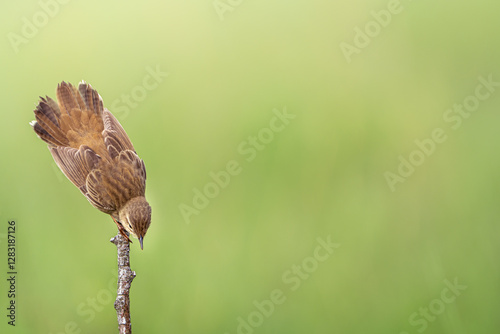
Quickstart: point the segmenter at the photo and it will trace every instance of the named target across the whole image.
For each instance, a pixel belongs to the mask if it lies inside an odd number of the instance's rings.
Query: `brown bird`
[[[116,118],[104,107],[101,96],[87,83],[81,82],[77,88],[63,81],[57,88],[57,103],[49,97],[42,98],[34,111],[36,120],[30,123],[38,136],[46,143],[56,163],[69,180],[79,189],[93,206],[103,212],[111,215],[121,234],[130,241],[128,234],[138,238],[142,250],[144,237],[150,225],[151,219],[151,208],[145,198],[146,169],[144,163],[137,154],[128,136]]]

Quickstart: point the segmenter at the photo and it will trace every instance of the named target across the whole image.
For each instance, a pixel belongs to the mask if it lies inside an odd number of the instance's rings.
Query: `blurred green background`
[[[215,1],[174,1],[31,1],[3,2],[1,14],[1,159],[0,228],[2,281],[0,295],[2,333],[116,333],[115,295],[116,249],[108,240],[117,232],[111,219],[93,208],[57,168],[44,143],[37,138],[29,125],[39,95],[55,97],[56,85],[63,80],[76,84],[83,78],[94,86],[125,128],[147,168],[147,197],[153,208],[153,221],[146,237],[144,252],[133,242],[130,262],[137,275],[131,290],[133,333],[455,333],[494,333],[500,331],[499,238],[500,153],[499,108],[500,87],[496,86],[455,131],[443,117],[446,110],[473,97],[482,77],[500,82],[499,2],[489,1],[465,2],[393,1]],[[6,236],[8,219],[17,220],[17,327],[7,326]],[[242,170],[222,189],[197,213],[184,218],[179,207],[193,206],[194,193],[213,181],[209,173],[222,171],[234,159]],[[384,173],[398,173],[400,158],[409,159],[411,153],[420,166],[391,189]],[[447,139],[421,160],[415,140],[427,142],[435,128],[443,129]],[[277,110],[294,116],[279,133],[267,131]],[[261,135],[253,161],[240,151]],[[338,244],[332,255],[319,248],[318,238]],[[340,45],[354,47],[361,46],[346,58]],[[281,293],[281,303],[266,302],[273,293]],[[157,71],[156,82],[149,74]]]

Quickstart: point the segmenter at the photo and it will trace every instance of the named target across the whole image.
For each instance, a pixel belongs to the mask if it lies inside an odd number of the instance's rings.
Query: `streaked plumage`
[[[104,107],[100,95],[88,84],[84,82],[80,83],[77,89],[69,83],[63,82],[57,86],[57,103],[49,97],[42,98],[34,111],[36,119],[31,124],[39,137],[48,144],[49,149],[56,163],[69,180],[81,191],[92,205],[101,211],[110,214],[124,236],[126,231],[139,239],[141,245],[151,221],[151,209],[145,198],[146,169],[144,163],[139,157],[126,133],[116,118]]]

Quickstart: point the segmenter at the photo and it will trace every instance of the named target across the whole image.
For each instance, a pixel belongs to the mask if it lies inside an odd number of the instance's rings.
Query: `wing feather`
[[[134,151],[127,150],[120,153],[118,160],[125,164],[127,164],[133,167],[132,169],[128,169],[134,174],[130,176],[132,179],[137,180],[136,187],[140,193],[134,194],[137,196],[143,196],[145,191],[146,174],[146,170],[144,162]]]
[[[115,160],[113,164],[101,164],[99,169],[94,170],[87,176],[86,186],[87,192],[84,194],[92,205],[102,211],[107,213],[111,213],[122,206],[130,199],[139,196],[144,196],[145,192],[145,187],[146,175],[144,163],[133,151],[127,150],[121,152]]]
[[[85,194],[87,192],[86,185],[86,179],[89,174],[98,164],[101,158],[90,148],[88,146],[82,145],[79,149],[68,147],[50,147],[50,151],[56,163],[69,180]]]
[[[123,151],[129,150],[135,153],[135,150],[128,136],[123,128],[117,119],[113,116],[109,110],[105,109],[103,113],[104,128],[103,135],[104,141],[109,153],[113,159],[119,155]]]
[[[95,169],[88,175],[86,185],[87,192],[85,194],[89,202],[95,207],[101,211],[106,213],[110,213],[114,212],[117,208],[118,203],[114,201],[114,197],[111,193],[113,189],[108,187],[107,189],[104,185],[106,181],[106,174],[99,169]]]

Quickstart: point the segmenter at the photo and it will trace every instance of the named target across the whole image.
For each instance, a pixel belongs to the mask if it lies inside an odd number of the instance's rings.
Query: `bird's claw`
[[[128,233],[127,232],[124,228],[121,223],[120,223],[111,216],[113,220],[117,226],[120,233],[124,238],[128,240],[128,242],[132,243],[132,241],[129,237]]]

